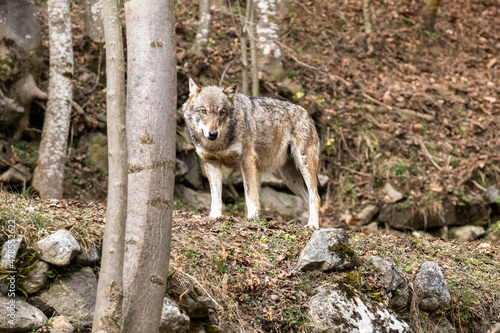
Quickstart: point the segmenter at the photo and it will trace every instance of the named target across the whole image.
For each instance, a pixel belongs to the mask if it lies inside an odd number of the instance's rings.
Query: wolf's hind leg
[[[288,157],[284,165],[280,168],[278,170],[281,177],[290,190],[295,194],[303,199],[307,203],[309,202],[309,198],[308,189],[304,181],[304,179],[293,158],[292,157]]]
[[[211,194],[211,210],[209,216],[214,218],[222,216],[222,168],[220,162],[214,161],[205,161],[205,170],[209,181]]]
[[[305,147],[303,150],[297,147],[293,154],[296,163],[302,175],[304,181],[307,187],[308,193],[309,215],[307,226],[315,229],[319,229],[319,206],[320,200],[317,187],[317,173],[319,161],[317,152],[317,148],[314,144],[314,146]],[[301,150],[305,151],[305,155],[301,153]]]

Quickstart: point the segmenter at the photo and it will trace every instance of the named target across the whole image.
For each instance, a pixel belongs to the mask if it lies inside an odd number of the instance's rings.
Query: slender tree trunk
[[[365,32],[367,40],[368,51],[370,54],[374,52],[374,50],[372,42],[372,37],[373,31],[371,15],[370,0],[362,0],[363,6],[363,12],[364,20]]]
[[[122,35],[122,24],[119,16],[120,12],[119,0],[102,0],[104,21],[106,49],[107,117],[109,174],[108,179],[108,191],[106,221],[103,243],[102,258],[98,284],[96,304],[92,332],[108,332],[119,333],[122,313],[123,277],[125,226],[127,210],[127,182],[128,172],[126,138],[125,81],[125,68]]]
[[[38,156],[37,165],[34,172],[32,185],[39,192],[42,198],[62,198],[63,192],[64,170],[64,164],[66,160],[66,153],[70,122],[72,96],[73,58],[70,12],[69,0],[48,0],[50,70],[49,81],[49,94],[42,135]]]
[[[436,20],[436,16],[439,5],[441,1],[442,0],[425,0],[425,3],[422,9],[421,16],[422,14],[422,27],[426,30],[433,30]]]
[[[246,6],[245,17],[239,37],[241,45],[241,59],[243,68],[242,73],[242,81],[243,88],[242,90],[243,94],[248,95],[249,93],[249,79],[248,70],[249,66],[248,61],[248,49],[247,45],[248,35],[248,30],[250,26],[250,22],[252,6],[252,0],[248,0]]]
[[[254,0],[256,15],[257,33],[259,54],[259,68],[263,78],[273,81],[279,81],[286,77],[282,63],[282,53],[278,43],[279,33],[279,27],[277,23],[276,0]]]
[[[252,96],[259,96],[259,71],[258,52],[256,40],[257,36],[256,31],[255,19],[255,15],[254,0],[247,0],[252,4],[250,7],[250,27],[251,32],[250,37],[250,45],[252,73]]]
[[[101,43],[105,41],[104,26],[103,16],[104,16],[103,8],[104,4],[102,3],[106,0],[85,0],[85,31],[86,35],[90,37],[93,41],[97,43]]]
[[[199,20],[198,27],[194,42],[191,50],[193,54],[199,57],[203,57],[203,50],[206,46],[208,42],[210,33],[211,18],[210,7],[210,0],[199,0]]]
[[[169,266],[175,161],[176,107],[176,63],[174,25],[174,2],[161,0],[128,0],[125,4],[127,35],[127,117],[128,183],[128,203],[125,242],[123,318],[122,333],[158,332]]]

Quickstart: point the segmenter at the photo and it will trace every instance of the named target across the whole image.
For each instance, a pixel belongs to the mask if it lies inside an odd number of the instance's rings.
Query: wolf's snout
[[[218,132],[216,131],[209,131],[208,139],[212,141],[216,140],[218,136]]]

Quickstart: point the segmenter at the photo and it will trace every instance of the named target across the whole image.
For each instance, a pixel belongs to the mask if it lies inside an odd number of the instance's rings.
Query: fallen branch
[[[428,121],[433,121],[435,116],[426,114],[420,113],[416,111],[408,109],[402,109],[394,107],[391,106],[377,100],[364,92],[362,92],[362,95],[369,100],[381,106],[382,106],[390,111],[394,111],[402,116],[408,116],[417,118],[422,119]]]
[[[199,281],[197,280],[192,276],[172,266],[173,269],[178,272],[182,274],[197,284],[198,287],[204,292],[206,296],[210,298],[211,301],[219,307],[219,309],[223,309],[223,308],[218,302],[213,299],[210,295],[203,287]]]
[[[440,171],[443,169],[435,162],[435,161],[427,149],[425,145],[420,137],[417,138],[417,139],[424,153],[428,158],[434,166],[435,167]]]

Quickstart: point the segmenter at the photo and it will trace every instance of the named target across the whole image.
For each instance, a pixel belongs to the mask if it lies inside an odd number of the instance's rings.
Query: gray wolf
[[[194,79],[189,78],[189,97],[183,106],[183,114],[198,155],[204,160],[205,170],[209,180],[211,193],[211,217],[218,217],[222,215],[222,165],[232,168],[240,168],[243,176],[247,218],[258,218],[260,208],[259,204],[257,172],[272,170],[277,170],[289,188],[309,205],[309,219],[306,226],[319,229],[319,204],[320,200],[317,189],[317,175],[319,155],[319,138],[313,122],[304,108],[285,101],[262,97],[249,97],[243,94],[237,93],[237,84],[233,83],[225,87],[199,85]]]

